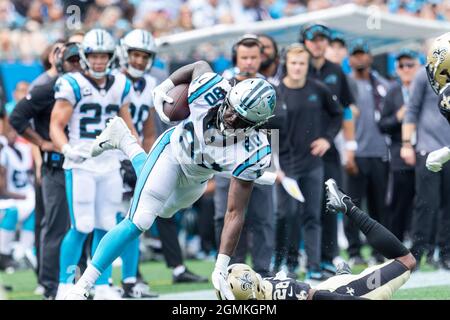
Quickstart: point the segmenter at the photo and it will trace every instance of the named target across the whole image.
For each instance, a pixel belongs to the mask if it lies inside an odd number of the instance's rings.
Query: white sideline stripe
[[[450,285],[450,271],[438,270],[439,271],[427,272],[422,272],[420,271],[412,273],[410,278],[399,290],[426,287],[441,286]],[[217,300],[214,290],[203,290],[199,291],[183,292],[178,293],[168,294],[161,294],[157,300]]]

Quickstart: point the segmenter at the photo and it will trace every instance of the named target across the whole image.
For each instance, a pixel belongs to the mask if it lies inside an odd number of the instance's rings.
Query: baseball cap
[[[350,55],[356,54],[356,53],[360,52],[368,54],[370,54],[370,49],[368,44],[365,40],[361,39],[354,39],[349,45],[348,50]]]
[[[412,59],[416,59],[418,58],[418,54],[416,51],[409,49],[401,49],[397,54],[395,59],[398,60],[399,60],[402,58],[407,57]]]
[[[329,28],[322,24],[316,24],[308,24],[304,25],[301,29],[300,35],[301,41],[299,42],[303,42],[305,40],[313,40],[318,36],[322,36],[328,39],[330,39],[331,33]]]
[[[346,46],[346,41],[344,36],[345,35],[340,32],[336,31],[332,31],[331,34],[330,38],[330,42],[339,42]]]
[[[63,58],[64,62],[65,61],[75,56],[79,56],[79,44],[72,42],[74,43],[68,43],[65,45],[66,47],[64,51]]]

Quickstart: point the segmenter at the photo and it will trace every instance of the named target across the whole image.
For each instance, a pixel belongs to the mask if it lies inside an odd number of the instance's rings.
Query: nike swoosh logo
[[[104,144],[108,142],[110,140],[104,140],[106,141],[102,141],[99,145],[100,148],[102,148]]]

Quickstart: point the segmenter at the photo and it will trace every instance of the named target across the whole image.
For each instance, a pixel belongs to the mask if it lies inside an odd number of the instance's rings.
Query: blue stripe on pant
[[[111,265],[114,260],[123,252],[130,243],[138,238],[142,232],[132,221],[132,217],[136,211],[140,195],[155,163],[165,148],[170,142],[170,138],[175,128],[172,128],[164,133],[159,140],[157,144],[150,153],[142,169],[142,173],[139,175],[131,206],[129,218],[125,219],[105,235],[100,242],[95,255],[92,259],[92,265],[102,274],[106,268]]]
[[[141,171],[141,175],[137,173],[138,178],[131,205],[130,212],[130,220],[132,220],[135,213],[136,212],[140,197],[146,182],[156,162],[165,148],[170,142],[170,138],[175,128],[172,128],[164,133],[156,146],[152,150],[148,156],[146,161]]]

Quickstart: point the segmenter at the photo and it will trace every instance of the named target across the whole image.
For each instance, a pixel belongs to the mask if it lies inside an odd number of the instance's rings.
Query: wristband
[[[216,259],[215,267],[220,270],[226,270],[228,266],[230,261],[230,257],[224,254],[218,254],[217,261]]]
[[[345,149],[351,151],[356,151],[358,146],[357,142],[354,140],[350,140],[352,141],[346,141],[345,144]]]

